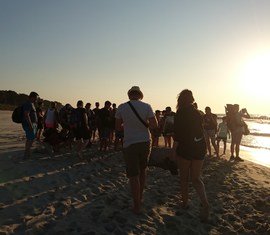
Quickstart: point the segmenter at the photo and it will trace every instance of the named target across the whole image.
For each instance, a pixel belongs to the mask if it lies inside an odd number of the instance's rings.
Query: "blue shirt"
[[[37,123],[37,117],[36,110],[34,104],[29,101],[27,101],[23,106],[22,111],[23,109],[23,117],[22,124],[25,125],[25,124],[28,125],[28,123],[24,115],[25,112],[29,112],[30,119],[32,123]]]

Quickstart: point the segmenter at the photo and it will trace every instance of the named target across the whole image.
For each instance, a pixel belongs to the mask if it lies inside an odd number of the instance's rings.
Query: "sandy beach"
[[[111,150],[105,154],[98,151],[96,145],[84,152],[85,160],[78,159],[75,153],[63,153],[51,158],[47,152],[36,145],[31,159],[26,161],[19,160],[23,153],[23,138],[18,136],[18,130],[6,124],[5,134],[1,129],[0,154],[0,234],[159,234],[270,234],[270,168],[249,161],[239,162],[229,162],[229,153],[220,159],[210,158],[205,159],[203,178],[211,206],[211,217],[208,223],[201,223],[198,216],[200,206],[197,195],[190,185],[190,207],[187,211],[179,208],[180,195],[179,176],[172,176],[169,171],[150,166],[144,198],[143,213],[135,216],[131,211],[131,198],[123,160],[122,153]]]

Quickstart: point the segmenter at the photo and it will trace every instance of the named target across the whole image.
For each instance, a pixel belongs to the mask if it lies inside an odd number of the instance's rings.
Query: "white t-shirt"
[[[223,122],[221,122],[218,127],[218,131],[219,129],[218,134],[217,136],[223,138],[227,138],[228,130],[227,124]]]
[[[117,119],[121,119],[123,120],[124,130],[124,141],[123,146],[124,148],[129,146],[129,145],[137,143],[150,141],[150,133],[149,129],[144,126],[135,114],[131,108],[128,103],[124,103],[120,105],[119,106],[115,115],[116,120]],[[142,118],[146,123],[149,118],[153,118],[155,116],[151,106],[148,104],[138,100],[132,100],[130,101],[141,118]]]

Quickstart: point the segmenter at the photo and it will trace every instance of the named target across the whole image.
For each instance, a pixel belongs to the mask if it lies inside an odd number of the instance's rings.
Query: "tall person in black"
[[[177,108],[177,112],[175,116],[174,127],[174,134],[175,132],[174,141],[174,150],[175,156],[178,161],[180,172],[180,179],[182,202],[182,208],[188,208],[188,186],[189,176],[191,176],[193,185],[201,201],[202,206],[200,215],[202,220],[207,220],[209,215],[209,205],[206,194],[204,184],[201,179],[201,175],[204,158],[206,154],[206,145],[203,128],[203,121],[202,116],[200,113],[193,105],[194,100],[192,92],[189,90],[183,90],[178,97]]]
[[[75,126],[75,135],[77,143],[77,152],[79,157],[82,158],[82,150],[88,145],[91,135],[89,132],[88,118],[87,115],[86,110],[87,109],[83,108],[83,101],[79,100],[77,103],[77,109],[74,110],[74,114]]]

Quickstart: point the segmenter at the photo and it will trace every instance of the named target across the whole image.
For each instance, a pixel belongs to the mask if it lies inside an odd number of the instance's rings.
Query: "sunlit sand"
[[[198,218],[199,208],[199,202],[194,190],[190,190],[190,207],[187,211],[180,208],[180,194],[179,177],[171,175],[170,171],[149,166],[147,185],[144,197],[143,214],[134,216],[130,208],[132,204],[122,154],[111,150],[105,154],[98,151],[96,146],[84,152],[85,160],[78,159],[74,153],[63,153],[51,158],[46,152],[34,149],[31,160],[23,161],[19,160],[23,153],[23,138],[17,136],[22,134],[19,126],[15,126],[11,123],[1,123],[0,142],[0,233],[9,234],[160,234],[266,234],[269,229],[269,220],[268,216],[270,209],[269,198],[270,180],[270,168],[264,167],[270,164],[268,160],[269,153],[242,147],[241,156],[246,160],[242,162],[229,162],[229,151],[219,159],[214,157],[206,158],[203,171],[203,176],[207,193],[211,206],[211,216],[208,223],[201,223]],[[252,163],[256,161],[265,166]]]

